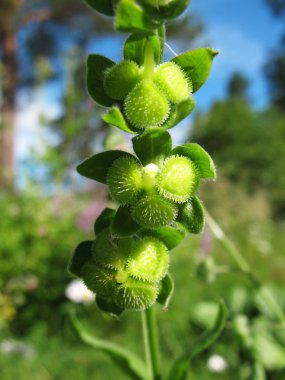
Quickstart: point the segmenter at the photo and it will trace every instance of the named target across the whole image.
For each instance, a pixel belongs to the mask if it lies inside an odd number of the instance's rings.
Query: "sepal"
[[[131,127],[130,128],[122,113],[118,106],[114,106],[116,107],[111,108],[106,114],[102,116],[102,120],[109,124],[114,126],[130,134],[134,134],[137,133],[137,132],[133,126]]]
[[[158,304],[159,303],[163,306],[163,310],[166,311],[168,311],[167,310],[173,294],[174,292],[174,282],[172,278],[169,273],[162,279],[161,284],[161,286],[160,291],[157,300]]]
[[[96,220],[94,224],[94,231],[95,235],[97,235],[105,229],[109,227],[110,227],[111,224],[116,212],[115,210],[109,208],[105,208]]]
[[[189,233],[198,234],[202,232],[205,224],[205,220],[204,209],[202,204],[198,197],[194,196],[187,202],[181,205],[179,209],[177,220],[179,222],[186,228]]]
[[[78,277],[81,277],[81,272],[83,267],[85,263],[91,259],[92,255],[92,247],[93,241],[82,241],[76,248],[71,259],[68,267],[68,271],[72,274]]]
[[[107,314],[112,317],[119,318],[123,312],[125,310],[116,305],[112,299],[105,299],[98,297],[96,297],[96,303],[99,309],[103,312]]]
[[[117,237],[126,237],[131,236],[138,232],[139,231],[141,227],[135,222],[131,216],[131,211],[130,207],[126,206],[120,206],[117,211],[114,217],[111,228],[112,228],[112,234]]]

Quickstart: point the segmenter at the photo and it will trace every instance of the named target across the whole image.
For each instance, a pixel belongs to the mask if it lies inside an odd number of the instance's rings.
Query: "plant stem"
[[[144,56],[144,66],[143,75],[145,79],[151,80],[154,72],[155,64],[154,59],[154,55],[152,47],[148,39],[146,42]]]
[[[228,252],[239,268],[243,274],[245,274],[254,288],[259,291],[260,296],[277,319],[285,326],[285,317],[284,313],[282,309],[276,301],[269,289],[260,282],[252,271],[248,263],[233,243],[225,234],[221,228],[208,212],[206,214],[206,223],[216,238],[223,246]]]
[[[150,380],[161,380],[160,356],[159,349],[157,330],[155,312],[154,306],[142,312],[142,318],[143,332],[145,351],[146,358],[148,371]]]

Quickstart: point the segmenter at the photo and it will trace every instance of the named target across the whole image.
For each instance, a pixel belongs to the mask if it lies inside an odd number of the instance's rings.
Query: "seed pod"
[[[154,283],[148,283],[129,278],[127,281],[119,286],[115,297],[115,301],[118,306],[124,309],[139,310],[143,310],[151,306],[156,300],[159,289],[158,284]]]
[[[82,273],[82,278],[84,282],[88,289],[89,289],[95,293],[100,297],[105,298],[112,298],[116,290],[116,285],[115,276],[116,272],[112,269],[98,266],[94,261],[89,261],[83,266]]]
[[[106,93],[113,99],[120,100],[124,100],[127,95],[141,78],[139,67],[132,61],[125,60],[117,64],[106,70],[103,85]]]
[[[167,119],[169,112],[169,105],[167,100],[163,93],[149,80],[142,80],[136,85],[128,95],[124,103],[126,116],[129,122],[136,127],[143,130],[150,127],[156,127],[161,125]]]
[[[166,248],[164,244],[157,239],[150,237],[145,237],[141,240],[139,240],[135,243],[127,265],[127,269],[130,275],[135,278],[141,280],[151,282],[156,282],[162,280],[166,273],[168,268],[169,262],[169,256]]]
[[[164,163],[159,175],[157,184],[157,188],[160,194],[165,198],[174,201],[172,202],[182,203],[188,200],[197,188],[199,176],[198,171],[195,165],[191,160],[186,157],[178,156],[172,156],[167,158]]]
[[[125,204],[133,202],[136,198],[141,189],[141,185],[142,171],[141,167],[138,162],[134,159],[126,156],[118,159],[113,163],[108,172],[107,179],[107,183],[109,187],[110,194],[113,199],[120,204]]]
[[[181,68],[176,64],[172,62],[167,62],[162,64],[157,67],[154,76],[154,81],[157,86],[166,94],[171,103],[176,104],[182,102],[188,98],[192,89]]]
[[[148,194],[141,198],[136,205],[132,208],[132,216],[137,223],[144,227],[149,228],[156,228],[164,226],[170,224],[176,217],[177,213],[177,209],[175,205],[168,201],[163,199],[159,195],[155,194]]]

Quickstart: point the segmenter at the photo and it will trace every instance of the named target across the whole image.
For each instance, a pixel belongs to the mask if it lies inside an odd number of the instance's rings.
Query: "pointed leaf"
[[[113,1],[111,0],[83,0],[88,6],[94,10],[103,14],[111,16],[114,15]]]
[[[103,85],[104,74],[105,70],[109,68],[115,64],[114,62],[105,57],[101,55],[92,54],[88,56],[87,63],[87,89],[89,94],[95,102],[103,106],[108,107],[112,106],[113,101],[105,92]]]
[[[142,362],[139,357],[125,349],[120,346],[114,344],[109,342],[95,337],[90,335],[83,327],[79,322],[73,314],[70,319],[75,330],[83,342],[91,346],[96,349],[100,350],[109,356],[109,358],[121,368],[125,373],[127,375],[131,377],[131,379],[138,380],[147,380],[147,377],[145,367],[145,363]]]
[[[174,248],[182,241],[186,234],[184,227],[183,229],[178,223],[174,226],[168,226],[155,229],[143,229],[140,231],[140,235],[143,236],[150,236],[155,237],[162,241],[169,250],[173,249]]]
[[[218,338],[221,334],[225,326],[227,316],[227,312],[226,307],[223,301],[219,301],[219,309],[215,321],[213,328],[201,335],[193,345],[183,354],[175,361],[173,365],[167,378],[169,380],[184,380],[188,377],[189,365],[192,359],[200,353],[212,345]]]
[[[116,150],[111,150],[109,151],[103,152],[95,155],[89,158],[80,164],[77,168],[78,173],[86,177],[97,181],[106,184],[107,180],[107,174],[110,167],[116,159],[125,156],[134,157],[129,153],[124,151]]]
[[[128,133],[132,134],[136,133],[135,131],[131,130],[127,124],[126,120],[125,120],[123,115],[118,107],[114,107],[104,115],[103,114],[102,118],[105,122],[114,126]]]
[[[150,3],[144,0],[139,0],[139,3],[141,3],[143,7],[150,16],[155,19],[160,20],[172,19],[177,17],[182,13],[183,13],[188,6],[190,4],[191,0],[174,0],[170,3],[168,5],[164,5],[158,6],[156,5],[152,6],[148,4]]]
[[[170,134],[166,131],[160,128],[151,128],[142,134],[135,136],[132,140],[133,144],[133,148],[136,154],[144,166],[150,163],[158,163],[168,155],[171,150],[172,146],[172,140]]]
[[[78,277],[81,277],[81,271],[83,266],[92,256],[92,247],[93,241],[82,241],[77,247],[71,259],[68,267],[68,271],[72,274]]]
[[[181,121],[191,114],[195,107],[196,103],[193,97],[191,96],[186,100],[176,105],[173,105],[169,116],[167,120],[163,126],[163,128],[168,129],[169,129],[175,126]]]
[[[126,32],[145,31],[152,31],[160,26],[160,23],[153,20],[147,16],[147,15],[139,5],[132,0],[121,0],[118,5],[116,12],[116,22],[115,24],[118,31]]]
[[[161,282],[161,289],[157,299],[157,302],[163,305],[163,309],[166,311],[167,310],[173,294],[174,290],[174,282],[169,273],[163,279]]]
[[[112,209],[108,208],[105,208],[99,216],[95,222],[94,227],[94,231],[96,236],[97,235],[103,230],[106,228],[110,227],[112,221],[116,213],[116,211]]]
[[[172,61],[179,65],[183,70],[186,75],[192,83],[193,92],[195,92],[204,84],[208,77],[211,69],[213,58],[219,53],[211,48],[200,48],[182,54],[172,59]]]
[[[170,154],[176,154],[188,157],[194,162],[198,169],[200,174],[200,178],[207,179],[216,179],[216,172],[214,163],[211,157],[200,145],[193,143],[189,143],[176,147]]]
[[[115,215],[114,219],[112,223],[112,232],[115,236],[120,237],[125,237],[134,235],[141,227],[132,219],[131,215],[131,211],[129,206],[120,206],[117,211]]]
[[[117,306],[112,300],[108,300],[100,298],[97,295],[96,298],[96,303],[99,309],[103,312],[107,314],[112,317],[117,317],[117,318],[122,314],[124,310]]]
[[[193,196],[187,203],[182,204],[179,208],[179,213],[177,219],[178,223],[179,222],[186,228],[189,233],[197,234],[201,233],[204,227],[205,223],[205,218],[203,205],[197,196]]]

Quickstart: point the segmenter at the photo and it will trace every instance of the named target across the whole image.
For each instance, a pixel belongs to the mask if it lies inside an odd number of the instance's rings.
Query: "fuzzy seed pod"
[[[119,286],[115,297],[115,301],[117,305],[123,309],[139,310],[143,310],[151,306],[156,300],[158,293],[159,289],[158,284],[154,283],[147,283],[131,278],[130,277],[127,281]]]
[[[135,62],[126,60],[117,64],[106,70],[103,84],[105,91],[112,99],[120,100],[124,100],[127,95],[141,78],[139,68]]]
[[[139,280],[150,282],[156,282],[162,280],[166,273],[168,268],[169,262],[169,256],[166,248],[164,244],[157,239],[150,237],[145,237],[141,240],[138,240],[134,245],[132,252],[127,265],[127,269],[130,275],[135,278]]]
[[[174,104],[180,103],[188,98],[192,89],[181,68],[176,64],[172,62],[167,62],[158,66],[154,75],[154,81],[157,86],[166,94],[170,102]]]
[[[155,194],[148,194],[141,198],[133,208],[132,211],[132,216],[137,223],[144,227],[149,228],[156,228],[164,226],[170,224],[176,217],[177,213],[177,209],[175,205],[168,201],[163,199],[159,196]]]
[[[138,162],[134,159],[126,156],[118,159],[113,163],[108,172],[107,179],[107,183],[109,187],[110,194],[113,199],[120,204],[127,204],[133,202],[136,198],[141,189],[141,185],[142,171],[141,167]]]
[[[82,267],[82,278],[84,282],[88,289],[89,289],[95,293],[100,297],[106,299],[112,297],[116,290],[116,283],[115,278],[116,272],[110,268],[106,268],[100,267],[93,261],[89,261]]]
[[[197,188],[198,180],[199,179],[198,172],[195,165],[191,160],[186,157],[178,156],[171,156],[165,160],[159,176],[157,184],[157,188],[160,194],[165,198],[174,201],[172,202],[182,203],[188,200]]]
[[[161,125],[167,119],[169,112],[169,105],[167,100],[163,93],[162,94],[155,84],[148,80],[143,80],[138,83],[128,95],[124,102],[126,116],[129,122],[136,127],[143,130],[150,127],[156,127]]]

